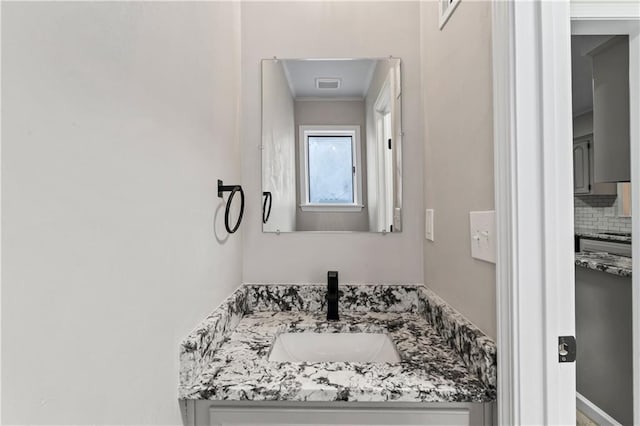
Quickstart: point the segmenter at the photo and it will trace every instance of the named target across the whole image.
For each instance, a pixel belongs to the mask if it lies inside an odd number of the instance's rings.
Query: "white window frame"
[[[319,212],[360,212],[364,206],[362,202],[362,179],[360,126],[354,125],[303,125],[299,127],[299,139],[300,171],[299,181],[300,185],[300,207],[302,211]],[[355,172],[353,175],[353,181],[354,203],[309,203],[309,196],[308,143],[307,142],[309,136],[351,136],[353,141],[352,146],[352,157],[354,160]]]

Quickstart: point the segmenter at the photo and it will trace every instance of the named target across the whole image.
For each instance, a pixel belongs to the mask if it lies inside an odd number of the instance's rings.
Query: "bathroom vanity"
[[[423,285],[344,285],[340,287],[340,321],[327,321],[325,285],[243,285],[182,342],[180,350],[180,379],[179,394],[188,424],[232,425],[247,424],[359,424],[366,425],[439,424],[491,424],[495,392],[496,356],[494,343]]]

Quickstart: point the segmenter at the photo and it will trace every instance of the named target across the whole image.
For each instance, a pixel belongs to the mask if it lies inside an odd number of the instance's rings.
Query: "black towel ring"
[[[235,233],[238,229],[241,223],[243,217],[245,202],[245,198],[243,188],[239,185],[231,185],[227,186],[223,185],[223,181],[218,180],[218,197],[222,198],[224,192],[231,192],[228,199],[226,204],[225,215],[225,227],[228,233]],[[234,197],[237,192],[240,192],[241,202],[240,212],[235,226],[232,229],[229,224],[229,215],[232,201]]]
[[[263,214],[262,217],[263,224],[266,224],[269,219],[271,211],[272,205],[272,193],[268,191],[264,191],[266,192],[263,192],[264,199],[262,211]],[[267,201],[268,200],[269,201],[269,205],[268,210],[266,209]],[[265,215],[266,212],[266,217]]]

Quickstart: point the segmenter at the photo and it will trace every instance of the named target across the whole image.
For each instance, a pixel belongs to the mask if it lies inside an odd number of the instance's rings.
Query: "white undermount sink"
[[[387,335],[382,333],[325,333],[304,332],[300,333],[282,333],[276,337],[269,356],[269,361],[286,362],[388,362],[396,363],[400,361],[399,355],[394,345]]]

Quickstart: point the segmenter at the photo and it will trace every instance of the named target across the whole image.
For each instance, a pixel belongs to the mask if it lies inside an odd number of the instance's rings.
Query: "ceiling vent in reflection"
[[[339,89],[341,85],[341,79],[337,78],[316,78],[315,81],[317,90],[318,89]]]

